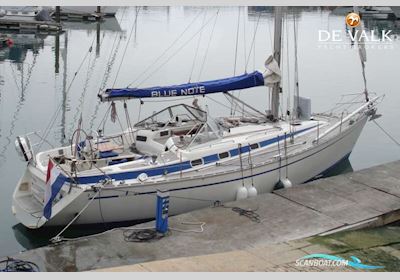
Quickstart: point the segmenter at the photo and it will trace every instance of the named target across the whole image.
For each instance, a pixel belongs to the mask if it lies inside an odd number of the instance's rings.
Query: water
[[[11,48],[4,46],[0,48],[0,174],[2,191],[0,209],[0,257],[45,244],[56,232],[26,230],[11,214],[11,199],[14,188],[25,167],[25,163],[19,160],[14,149],[15,136],[34,131],[44,131],[60,104],[61,108],[47,139],[55,145],[68,144],[82,112],[84,130],[96,130],[109,106],[98,103],[97,94],[102,85],[124,87],[133,82],[132,86],[165,85],[220,78],[264,68],[263,63],[272,50],[273,15],[271,9],[240,9],[239,33],[237,33],[239,7],[212,8],[194,7],[141,7],[135,24],[136,7],[120,8],[115,19],[108,19],[100,25],[99,44],[96,44],[97,23],[69,23],[64,33],[56,35],[42,34],[28,34],[23,36],[4,32],[15,40]],[[318,42],[318,29],[345,29],[344,17],[319,8],[299,8],[293,10],[298,26],[299,87],[301,95],[312,98],[313,112],[322,112],[332,107],[342,94],[360,92],[364,89],[358,52],[347,43],[345,48],[337,49],[321,48]],[[379,109],[384,116],[377,121],[396,138],[400,140],[400,132],[398,123],[400,98],[398,87],[400,44],[396,36],[392,36],[391,49],[368,49],[366,74],[370,91],[387,94]],[[356,170],[399,159],[400,149],[383,134],[371,121],[366,126],[348,162],[341,170]],[[293,14],[287,17],[288,24],[283,27],[289,34],[289,45],[284,41],[285,65],[282,70],[284,75],[284,91],[293,94],[294,64],[292,32],[293,28]],[[146,101],[141,109],[137,100],[128,103],[131,120],[135,121],[163,107],[166,103]],[[268,99],[265,88],[257,88],[240,93],[243,99],[258,109],[265,110]],[[387,20],[383,21],[367,20],[366,25],[369,30],[393,29],[393,34],[399,33],[398,22]],[[211,112],[221,114],[229,112],[229,108],[200,97],[199,102],[203,108],[207,105]],[[110,132],[120,130],[119,124],[112,126],[108,120],[105,131]],[[213,99],[225,105],[226,101],[223,96],[213,95]],[[171,103],[192,103],[192,98]],[[285,111],[287,96],[285,92],[282,103]],[[122,105],[117,104],[123,122]],[[87,53],[91,45],[93,52]],[[235,70],[235,52],[237,56]]]

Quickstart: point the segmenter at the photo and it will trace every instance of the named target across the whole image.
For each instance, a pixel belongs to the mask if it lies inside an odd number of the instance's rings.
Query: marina
[[[236,269],[222,262],[224,258],[240,258],[241,271],[303,271],[292,263],[306,253],[336,253],[323,242],[348,234],[373,230],[393,235],[393,244],[398,242],[396,230],[400,216],[399,169],[400,152],[396,87],[394,58],[400,54],[398,21],[391,8],[363,7],[359,10],[363,22],[352,28],[346,18],[347,8],[308,7],[80,7],[80,13],[61,7],[49,22],[32,20],[33,15],[4,15],[0,40],[0,172],[5,190],[0,245],[1,255],[35,263],[43,271],[84,271],[100,269],[115,271],[227,271]],[[388,252],[384,271],[395,271],[398,248],[383,238],[378,245]],[[289,256],[284,260],[273,254],[263,255],[263,249]],[[337,252],[342,258],[355,247],[347,242],[349,247]],[[333,34],[344,34],[339,43],[331,41]],[[188,263],[177,269],[176,262]],[[321,32],[331,35],[321,40]]]

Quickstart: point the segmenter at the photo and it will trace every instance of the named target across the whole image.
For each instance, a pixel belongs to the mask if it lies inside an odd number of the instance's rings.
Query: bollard
[[[168,231],[168,221],[169,201],[169,191],[165,191],[165,192],[158,190],[157,193],[157,197],[156,218],[156,231],[164,234]]]

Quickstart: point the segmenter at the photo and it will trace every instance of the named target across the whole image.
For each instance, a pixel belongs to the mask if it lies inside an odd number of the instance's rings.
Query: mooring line
[[[378,127],[379,128],[381,129],[383,133],[387,135],[396,145],[400,147],[400,143],[391,135],[381,126],[374,120],[372,120]]]

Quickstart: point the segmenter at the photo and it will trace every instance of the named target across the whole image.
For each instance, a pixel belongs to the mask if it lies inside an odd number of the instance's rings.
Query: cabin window
[[[202,159],[198,159],[191,161],[191,163],[192,167],[197,166],[203,164],[203,163]]]
[[[147,137],[145,136],[137,135],[136,138],[137,142],[138,141],[146,142],[147,141]]]
[[[169,131],[167,130],[165,131],[161,131],[160,133],[160,137],[167,136],[169,135]]]
[[[229,153],[228,152],[224,152],[219,154],[219,158],[222,159],[229,157]]]
[[[259,144],[257,143],[252,144],[250,146],[251,150],[253,150],[259,148]]]

